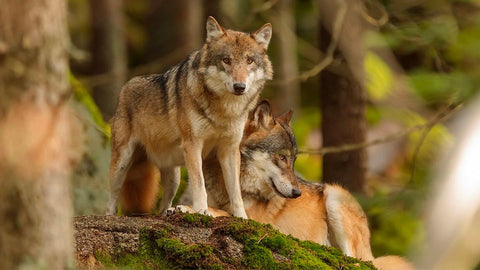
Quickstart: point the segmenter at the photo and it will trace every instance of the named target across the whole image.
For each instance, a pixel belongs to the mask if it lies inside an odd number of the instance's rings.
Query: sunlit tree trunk
[[[364,86],[364,77],[363,62],[364,54],[362,21],[358,13],[359,7],[357,2],[353,0],[341,2],[322,0],[319,7],[321,16],[320,31],[320,48],[325,52],[332,41],[335,25],[342,24],[341,30],[338,41],[338,49],[334,57],[341,60],[341,68],[324,70],[321,74],[321,101],[323,146],[337,146],[348,144],[365,142],[366,136],[366,92]],[[333,183],[339,183],[351,191],[356,192],[364,192],[366,177],[366,165],[367,157],[365,148],[352,151],[338,153],[326,154],[323,158],[323,181]],[[337,20],[342,8],[346,13],[343,20]],[[341,6],[342,2],[346,6]]]
[[[0,252],[0,269],[65,269],[73,265],[73,245],[72,212],[69,177],[74,156],[71,139],[81,137],[81,131],[72,131],[72,126],[77,120],[72,115],[66,103],[70,95],[68,84],[68,61],[66,51],[67,37],[66,4],[65,0],[50,0],[46,1],[30,0],[3,0],[0,10]]]
[[[94,75],[99,75],[101,74],[106,75],[99,80],[99,84],[94,87],[92,96],[99,107],[105,119],[109,120],[114,112],[120,90],[127,78],[127,62],[126,45],[124,35],[124,23],[123,0],[90,0],[91,21],[92,33],[91,48],[92,58],[91,69]]]

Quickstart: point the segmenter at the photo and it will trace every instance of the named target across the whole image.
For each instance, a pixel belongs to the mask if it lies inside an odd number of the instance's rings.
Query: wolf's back
[[[196,73],[192,68],[194,65],[193,61],[198,61],[197,57],[198,51],[195,51],[179,64],[172,67],[163,74],[153,74],[134,77],[125,84],[121,91],[117,109],[117,113],[126,116],[131,116],[136,113],[151,113],[167,115],[177,110],[182,103],[182,96],[187,93],[184,93],[186,86],[188,76],[193,77],[192,73]]]

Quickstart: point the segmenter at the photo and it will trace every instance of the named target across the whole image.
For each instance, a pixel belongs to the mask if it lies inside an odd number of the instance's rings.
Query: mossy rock
[[[306,241],[301,241],[293,237],[282,234],[268,225],[261,224],[255,221],[229,217],[211,218],[196,214],[177,214],[170,217],[164,218],[167,223],[173,226],[163,227],[148,227],[140,230],[139,247],[137,254],[127,254],[112,256],[96,255],[97,259],[106,267],[137,269],[346,269],[375,269],[371,263],[362,261],[346,256],[339,250],[335,248],[322,246],[318,244]],[[185,236],[185,231],[196,229],[205,235],[197,239],[196,234]]]

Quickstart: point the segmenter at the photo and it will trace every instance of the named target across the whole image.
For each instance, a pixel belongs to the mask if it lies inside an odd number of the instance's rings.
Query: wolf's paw
[[[244,211],[239,211],[234,213],[234,216],[239,217],[244,219],[248,219],[248,217],[245,211],[243,210]]]
[[[195,212],[200,214],[209,216],[214,217],[213,213],[212,213],[207,209],[201,209]]]
[[[187,213],[191,214],[196,213],[209,216],[215,216],[207,209],[202,209],[195,211],[191,206],[185,205],[177,205],[177,206],[167,209],[166,214],[167,216],[170,215],[178,213]]]
[[[191,213],[196,213],[190,206],[184,205],[177,205],[177,206],[167,209],[166,214],[169,215],[175,214],[178,213],[188,213],[193,214]]]

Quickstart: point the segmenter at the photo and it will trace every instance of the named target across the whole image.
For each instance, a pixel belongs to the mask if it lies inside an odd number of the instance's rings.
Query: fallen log
[[[124,268],[128,269],[259,269],[290,269],[294,268],[315,269],[375,269],[371,263],[362,261],[346,256],[338,249],[300,240],[280,233],[269,225],[261,224],[254,221],[230,217],[213,218],[195,214],[177,214],[167,217],[150,216],[140,217],[102,216],[82,216],[74,218],[75,234],[75,249],[78,269]]]

